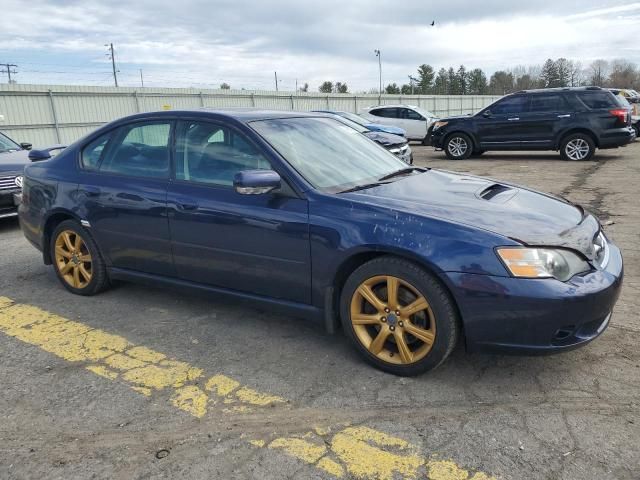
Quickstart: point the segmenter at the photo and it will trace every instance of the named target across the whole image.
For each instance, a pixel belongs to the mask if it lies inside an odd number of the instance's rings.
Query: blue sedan
[[[327,116],[290,112],[197,110],[145,113],[115,121],[88,135],[51,160],[33,163],[26,168],[19,217],[25,237],[41,252],[45,264],[51,264],[63,286],[72,293],[91,296],[107,288],[112,280],[127,280],[197,291],[216,297],[224,295],[323,322],[331,332],[341,323],[345,333],[367,362],[397,375],[415,375],[440,365],[462,339],[469,351],[495,351],[519,353],[551,353],[578,347],[596,338],[607,327],[621,287],[623,271],[621,252],[607,238],[594,215],[564,200],[507,183],[432,169],[411,167],[351,128]]]

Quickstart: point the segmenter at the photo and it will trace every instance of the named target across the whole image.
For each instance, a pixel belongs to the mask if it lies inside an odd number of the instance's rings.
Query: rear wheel
[[[471,156],[474,157],[478,157],[485,153],[485,150],[474,150]]]
[[[94,241],[86,230],[75,220],[67,220],[60,223],[55,229],[51,237],[51,245],[50,250],[55,271],[63,286],[73,293],[81,295],[93,295],[105,289],[108,285],[108,280],[105,264]]]
[[[580,133],[576,133],[567,136],[562,140],[560,148],[560,155],[564,160],[579,161],[589,160],[595,154],[595,144],[592,138],[588,135]]]
[[[435,368],[443,362],[455,347],[459,333],[459,322],[455,308],[448,294],[434,276],[409,261],[392,257],[380,257],[366,263],[354,271],[348,279],[341,293],[340,313],[344,330],[365,360],[380,369],[398,375],[407,376],[416,375]]]
[[[463,133],[453,133],[446,139],[444,147],[445,153],[449,159],[458,160],[466,159],[471,155],[473,148],[472,142],[469,136]]]
[[[640,136],[640,124],[638,123],[637,123],[633,125],[634,131],[635,129],[636,138],[639,138]]]

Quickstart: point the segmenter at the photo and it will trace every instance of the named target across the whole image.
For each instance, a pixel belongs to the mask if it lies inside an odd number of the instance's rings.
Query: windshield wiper
[[[357,191],[366,189],[371,188],[389,183],[390,182],[383,182],[377,181],[379,182],[376,182],[365,184],[355,186],[345,190],[340,191],[337,193],[345,193]]]
[[[391,173],[384,176],[379,179],[378,181],[384,181],[398,176],[403,175],[410,173],[414,171],[419,171],[421,172],[426,171],[422,168],[416,167],[407,167],[409,168],[404,168]]]

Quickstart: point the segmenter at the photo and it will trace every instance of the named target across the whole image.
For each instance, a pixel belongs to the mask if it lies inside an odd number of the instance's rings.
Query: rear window
[[[594,92],[584,91],[582,92],[577,92],[576,94],[579,100],[586,106],[591,109],[603,109],[620,106],[616,100],[616,96],[609,92]]]

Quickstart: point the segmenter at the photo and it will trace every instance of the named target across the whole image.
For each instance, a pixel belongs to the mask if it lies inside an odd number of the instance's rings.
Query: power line
[[[10,84],[12,83],[11,74],[15,74],[19,73],[15,70],[11,70],[11,67],[18,67],[18,65],[6,63],[4,64],[0,64],[0,66],[5,67],[8,79],[8,83]]]

